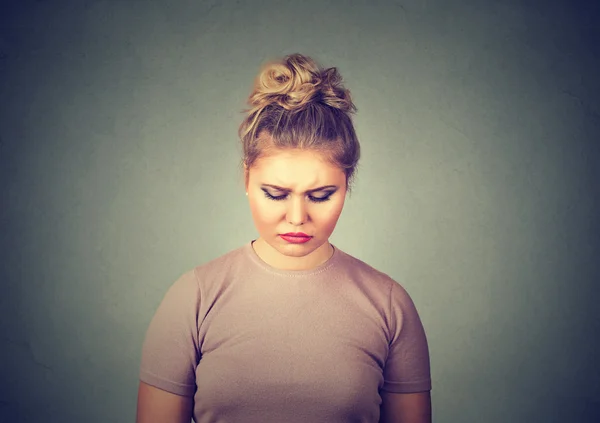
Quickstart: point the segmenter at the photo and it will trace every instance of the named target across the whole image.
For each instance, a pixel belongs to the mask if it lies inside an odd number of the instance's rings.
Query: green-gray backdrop
[[[600,417],[598,282],[600,278],[598,222],[600,107],[598,6],[584,2],[439,0],[373,1],[4,1],[0,7],[0,176],[1,180],[0,407],[1,422],[134,422],[140,348],[149,320],[169,285],[184,271],[221,255],[257,237],[240,179],[237,129],[252,80],[263,60],[299,51],[341,71],[359,109],[355,121],[363,152],[354,194],[349,197],[331,242],[389,275],[407,288],[419,308],[431,348],[434,420],[439,423],[590,422]]]

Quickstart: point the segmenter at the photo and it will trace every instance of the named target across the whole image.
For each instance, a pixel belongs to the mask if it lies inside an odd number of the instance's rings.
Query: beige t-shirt
[[[279,270],[262,261],[249,243],[183,274],[169,289],[150,323],[142,349],[140,381],[179,395],[194,397],[194,420],[198,423],[263,423],[267,422],[306,423],[378,422],[382,390],[407,393],[431,390],[430,365],[426,336],[416,309],[407,292],[390,277],[335,247],[331,259],[316,268],[308,270]]]

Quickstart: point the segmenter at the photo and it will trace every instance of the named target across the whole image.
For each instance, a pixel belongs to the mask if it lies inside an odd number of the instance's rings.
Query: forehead
[[[290,188],[297,187],[307,187],[322,183],[337,183],[345,178],[344,172],[338,167],[328,162],[320,153],[311,151],[290,150],[276,152],[260,159],[255,168],[255,174],[261,183],[270,183]]]

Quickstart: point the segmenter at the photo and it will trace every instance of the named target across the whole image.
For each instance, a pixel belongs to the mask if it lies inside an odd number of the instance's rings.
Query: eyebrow
[[[308,190],[304,193],[311,193],[323,190],[329,188],[333,188],[338,189],[338,186],[332,185],[328,185],[320,187],[314,189]],[[287,188],[280,187],[276,185],[270,184],[260,184],[263,186],[269,187],[285,192],[290,192],[293,191]]]

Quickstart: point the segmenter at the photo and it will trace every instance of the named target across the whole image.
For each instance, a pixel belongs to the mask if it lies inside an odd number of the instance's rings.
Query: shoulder
[[[221,272],[243,261],[247,252],[247,246],[245,245],[229,251],[196,266],[192,269],[190,271],[197,275],[212,272]]]
[[[217,280],[214,278],[208,278],[205,276],[214,276],[215,274],[222,273],[231,268],[240,256],[239,249],[236,249],[206,262],[187,269],[180,273],[172,283],[167,291],[169,295],[185,296],[201,290],[200,281],[213,280]]]
[[[223,284],[225,284],[240,277],[249,268],[245,263],[246,257],[244,247],[240,247],[208,260],[184,271],[178,278],[172,286],[171,290],[182,292],[186,292],[190,295],[195,294],[199,296],[206,296],[221,289]]]
[[[381,288],[386,289],[388,294],[393,291],[395,295],[401,295],[406,292],[400,283],[390,275],[360,259],[340,250],[340,267],[345,272],[356,276],[362,279],[368,280],[372,284],[380,285]]]
[[[413,313],[415,312],[415,306],[413,301],[403,283],[390,275],[359,259],[347,253],[340,251],[340,270],[357,283],[363,285],[365,291],[377,290],[381,295],[385,297],[385,308],[391,311]]]

